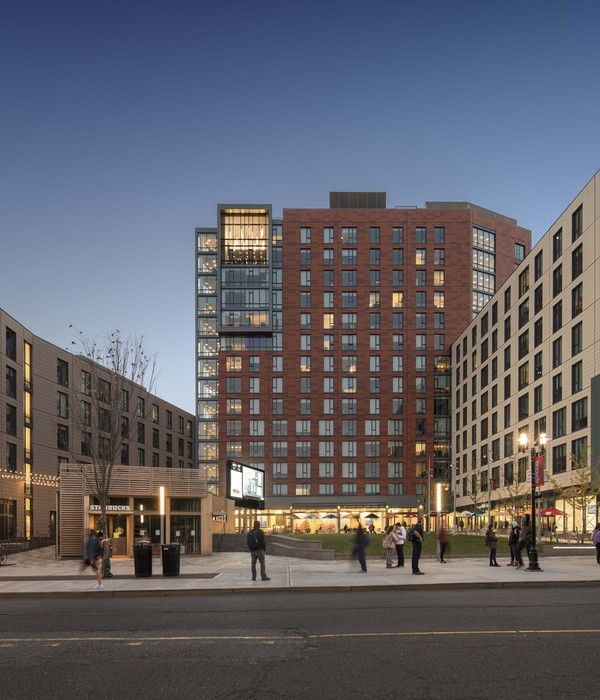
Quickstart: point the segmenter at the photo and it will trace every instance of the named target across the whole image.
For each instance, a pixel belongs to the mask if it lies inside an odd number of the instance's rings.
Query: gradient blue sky
[[[388,205],[423,205],[426,200],[467,200],[516,218],[538,240],[599,167],[600,101],[600,4],[594,0],[431,2],[326,0],[301,2],[73,1],[0,0],[0,306],[37,335],[63,347],[71,343],[69,323],[91,335],[115,328],[143,334],[161,369],[156,393],[193,413],[195,389],[195,226],[215,226],[217,202],[271,202],[276,216],[286,207],[327,207],[330,190],[380,190],[388,192]]]

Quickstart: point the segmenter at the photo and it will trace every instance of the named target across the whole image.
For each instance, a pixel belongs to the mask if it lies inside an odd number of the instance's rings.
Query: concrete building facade
[[[90,395],[95,390],[86,374],[88,367],[79,357],[38,337],[0,308],[0,360],[4,377],[0,390],[0,402],[3,418],[0,424],[0,540],[16,537],[55,537],[57,529],[57,496],[61,466],[77,460],[81,464],[90,463],[89,451],[100,439],[98,426],[89,414]],[[139,385],[129,382],[127,386],[128,405],[123,407],[119,419],[136,428],[124,438],[121,449],[121,462],[126,465],[183,469],[197,469],[195,450],[195,416],[142,389]],[[105,385],[109,391],[111,378],[107,372]],[[82,414],[89,417],[89,426],[84,427],[88,420],[81,420]]]
[[[591,530],[597,520],[595,488],[586,475],[591,467],[591,482],[600,477],[600,223],[598,204],[600,200],[600,173],[596,174],[553,224],[478,315],[457,338],[452,348],[454,486],[457,508],[483,513],[482,520],[488,520],[488,508],[495,523],[504,523],[531,509],[531,468],[538,473],[539,511],[560,512],[542,517],[539,525],[546,530],[554,524],[560,531]],[[528,437],[521,445],[520,435]]]

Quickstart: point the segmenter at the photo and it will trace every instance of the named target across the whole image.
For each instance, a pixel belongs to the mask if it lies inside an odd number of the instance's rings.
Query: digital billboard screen
[[[249,465],[232,460],[227,460],[227,497],[234,500],[237,506],[264,509],[265,500],[265,476],[263,471]]]

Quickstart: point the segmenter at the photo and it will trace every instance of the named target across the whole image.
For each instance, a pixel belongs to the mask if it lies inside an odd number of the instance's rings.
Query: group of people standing
[[[419,564],[424,536],[423,523],[423,517],[419,516],[416,524],[407,529],[406,522],[396,523],[387,527],[383,537],[382,543],[386,556],[386,568],[403,568],[405,564],[404,546],[408,540],[412,545],[412,574],[417,575],[423,575],[419,568]],[[360,573],[367,573],[365,549],[371,543],[366,531],[359,522],[354,544],[353,557],[357,558],[360,566]],[[393,564],[396,558],[398,563]]]

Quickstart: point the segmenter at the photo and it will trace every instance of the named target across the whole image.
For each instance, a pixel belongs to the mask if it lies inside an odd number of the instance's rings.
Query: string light
[[[0,478],[3,480],[24,481],[28,478],[29,483],[34,486],[42,486],[55,488],[59,488],[60,477],[56,475],[51,475],[39,473],[31,473],[28,477],[22,472],[5,469],[0,469]]]

